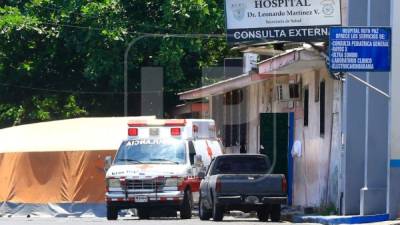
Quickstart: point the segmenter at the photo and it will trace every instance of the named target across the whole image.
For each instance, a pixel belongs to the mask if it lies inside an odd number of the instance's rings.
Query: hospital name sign
[[[228,42],[232,43],[236,43],[254,41],[258,42],[261,41],[280,40],[289,41],[323,41],[327,39],[330,26],[341,24],[341,15],[340,0],[225,0],[225,5],[226,21]]]

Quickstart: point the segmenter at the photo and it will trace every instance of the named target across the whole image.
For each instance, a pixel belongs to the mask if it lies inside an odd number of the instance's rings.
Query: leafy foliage
[[[99,0],[95,1],[83,0],[5,0],[0,3],[0,92],[0,127],[26,123],[83,116],[114,116],[123,114],[123,68],[124,52],[128,42],[143,33],[201,33],[220,34],[224,32],[223,1],[211,0]],[[131,104],[140,101],[140,68],[144,66],[159,66],[164,68],[165,80],[164,90],[169,97],[165,100],[166,110],[177,103],[177,97],[171,94],[201,85],[201,68],[218,65],[226,54],[230,53],[224,39],[169,38],[163,37],[152,37],[141,40],[132,47],[129,56],[129,85],[130,115],[139,115],[140,109],[139,104]]]

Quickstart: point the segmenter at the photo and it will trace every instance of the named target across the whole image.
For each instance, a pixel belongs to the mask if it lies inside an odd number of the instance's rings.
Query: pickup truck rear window
[[[212,167],[211,175],[222,174],[263,174],[267,173],[270,167],[270,164],[265,157],[260,157],[248,156],[250,157],[242,156],[239,157],[227,157],[219,158],[215,163],[213,169]]]

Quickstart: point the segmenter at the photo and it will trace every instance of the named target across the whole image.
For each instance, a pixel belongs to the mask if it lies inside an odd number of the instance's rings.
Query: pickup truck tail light
[[[282,192],[286,193],[287,191],[287,181],[285,177],[286,176],[282,176]]]
[[[217,177],[215,190],[217,193],[221,192],[221,185],[222,187],[221,182]]]

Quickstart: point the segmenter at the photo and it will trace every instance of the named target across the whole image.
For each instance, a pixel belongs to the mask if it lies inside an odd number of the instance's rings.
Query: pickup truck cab
[[[276,174],[269,174],[270,169],[270,163],[268,159],[265,155],[251,154],[234,154],[230,155],[221,155],[213,159],[204,178],[201,182],[200,188],[199,207],[199,216],[201,220],[208,220],[212,217],[214,221],[222,221],[225,212],[232,210],[239,210],[245,212],[256,211],[260,221],[267,221],[269,216],[274,223],[280,220],[281,204],[285,204],[287,200],[286,190],[287,186],[284,175]]]
[[[193,205],[197,203],[200,179],[197,175],[200,171],[204,172],[213,157],[222,154],[221,145],[215,134],[215,125],[213,120],[165,120],[154,119],[143,121],[131,121],[128,125],[128,138],[122,142],[110,167],[106,173],[106,187],[107,219],[112,220],[118,219],[118,210],[135,208],[140,219],[147,219],[151,216],[163,212],[172,212],[174,216],[180,210],[180,218],[185,219],[191,218]]]

